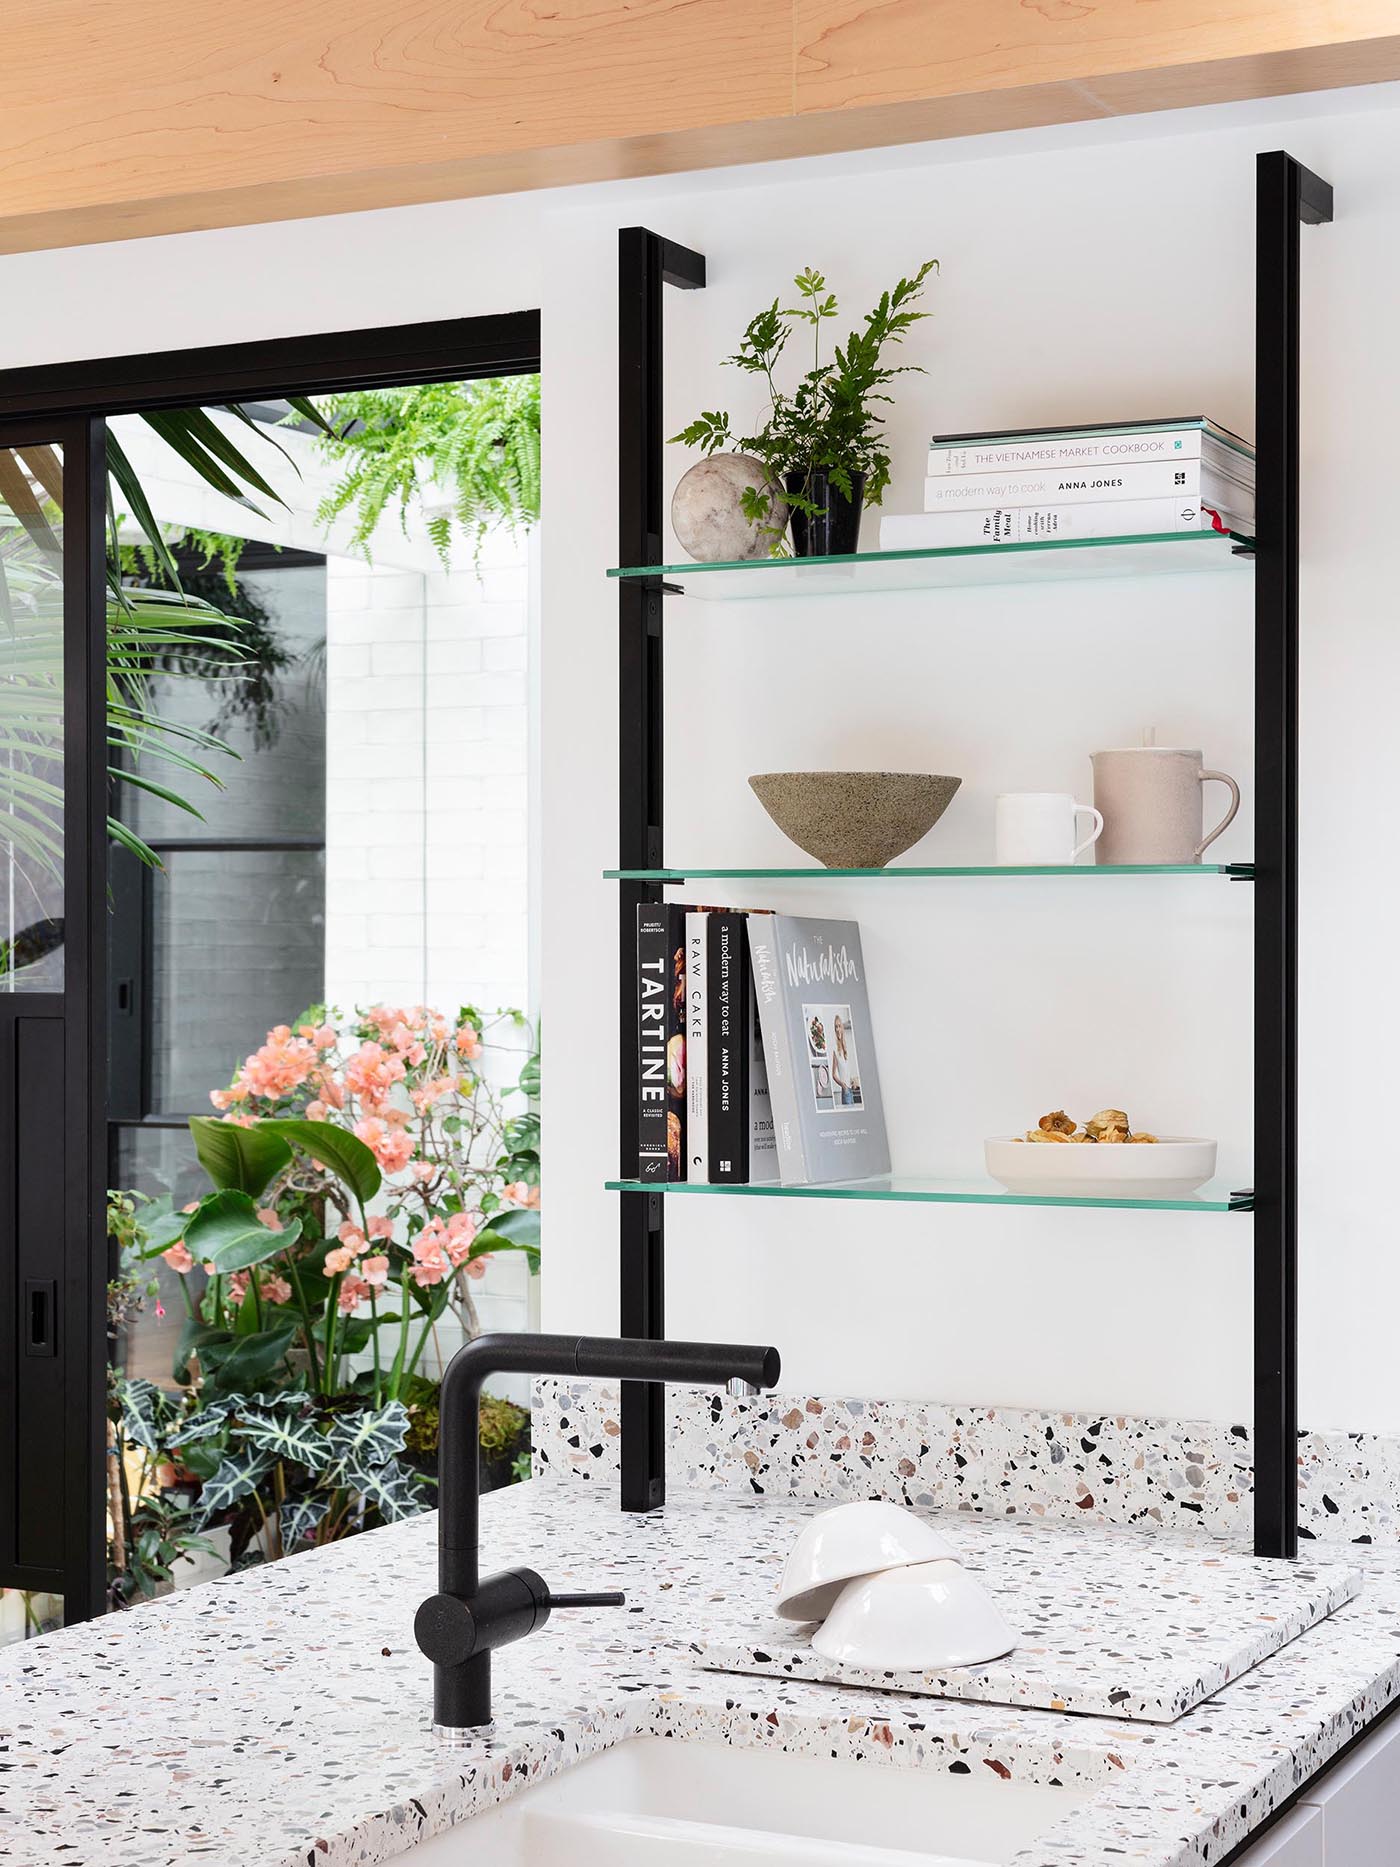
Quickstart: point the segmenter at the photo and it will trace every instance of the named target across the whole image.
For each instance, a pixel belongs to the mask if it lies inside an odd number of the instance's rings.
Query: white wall
[[[1400,266],[1400,101],[1390,88],[857,157],[0,260],[0,350],[13,363],[538,305],[544,310],[547,529],[543,597],[543,972],[551,1229],[545,1323],[607,1331],[616,1323],[615,1202],[598,1188],[615,1154],[613,898],[598,873],[614,859],[615,597],[603,577],[615,540],[615,228],[641,219],[708,253],[710,289],[668,296],[668,428],[705,406],[740,406],[742,382],[715,362],[800,264],[824,265],[849,312],[929,252],[945,267],[910,357],[929,365],[900,400],[891,509],[916,505],[920,445],[928,430],[1200,410],[1251,427],[1252,156],[1286,146],[1337,185],[1338,224],[1305,234],[1302,1417],[1314,1426],[1400,1427],[1390,1319],[1400,1295],[1384,1138],[1395,1015],[1388,937],[1398,903],[1387,823],[1400,757],[1391,718],[1400,662],[1387,462],[1400,388],[1388,334]],[[791,613],[765,606],[673,616],[667,630],[671,673],[669,853],[680,860],[779,858],[785,847],[746,793],[745,774],[777,765],[872,762],[960,772],[965,788],[935,838],[947,857],[985,846],[990,797],[1002,787],[1087,784],[1087,752],[1152,722],[1248,780],[1248,590],[1195,579],[1055,593],[893,598]],[[1249,1220],[1213,1217],[902,1209],[676,1200],[667,1246],[671,1325],[677,1333],[770,1336],[784,1348],[787,1384],[812,1390],[1238,1416],[1248,1414]],[[1248,891],[1204,882],[889,886],[841,895],[864,925],[887,1101],[900,1165],[955,1171],[981,1138],[1053,1106],[1118,1101],[1163,1127],[1219,1133],[1226,1170],[1243,1173],[1248,1150]],[[1249,853],[1248,808],[1220,854]],[[814,893],[765,894],[800,911]],[[135,289],[159,266],[161,294]]]
[[[456,1006],[470,1001],[487,1010],[528,1005],[527,753],[527,541],[500,532],[487,539],[479,567],[466,551],[450,571],[380,571],[355,558],[330,560],[327,589],[327,996],[344,1007],[384,998]]]

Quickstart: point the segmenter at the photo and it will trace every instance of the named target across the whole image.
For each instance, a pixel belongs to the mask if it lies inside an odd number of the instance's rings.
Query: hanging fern
[[[319,436],[321,451],[344,468],[336,487],[323,501],[317,516],[323,525],[353,511],[353,543],[368,556],[369,539],[386,510],[397,506],[405,534],[415,500],[432,504],[435,488],[452,501],[452,511],[432,514],[426,528],[445,566],[449,563],[454,529],[460,528],[478,558],[485,535],[495,524],[522,531],[537,521],[540,509],[540,377],[534,375],[347,393],[320,399],[317,409],[332,431]]]

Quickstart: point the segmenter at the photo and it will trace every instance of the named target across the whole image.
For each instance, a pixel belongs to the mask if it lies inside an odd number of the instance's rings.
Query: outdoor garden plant
[[[538,1060],[529,1026],[520,1014],[375,1005],[345,1022],[317,1007],[292,1027],[279,1025],[212,1099],[221,1113],[189,1124],[212,1191],[183,1213],[155,1201],[139,1210],[140,1262],[160,1256],[180,1275],[187,1311],[174,1361],[175,1395],[144,1382],[119,1382],[112,1410],[123,1437],[166,1463],[166,1491],[188,1490],[194,1505],[182,1523],[194,1535],[215,1521],[233,1524],[233,1551],[272,1555],[411,1514],[431,1503],[439,1357],[430,1351],[445,1318],[469,1338],[480,1331],[472,1290],[491,1255],[516,1250],[537,1266],[539,1244]],[[526,1417],[503,1401],[490,1422],[500,1456]]]

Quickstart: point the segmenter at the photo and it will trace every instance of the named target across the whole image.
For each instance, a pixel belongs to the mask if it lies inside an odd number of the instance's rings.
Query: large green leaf
[[[504,1250],[517,1250],[525,1253],[531,1274],[538,1274],[540,1259],[541,1215],[537,1209],[519,1208],[499,1210],[491,1215],[473,1239],[472,1256],[480,1256]]]
[[[291,1150],[272,1123],[259,1123],[251,1127],[203,1116],[189,1118],[189,1126],[200,1162],[217,1188],[237,1191],[256,1199],[276,1175],[291,1161]]]
[[[293,1324],[269,1329],[256,1334],[238,1338],[226,1355],[220,1353],[216,1364],[208,1370],[209,1385],[218,1393],[229,1394],[263,1379],[272,1374],[284,1360],[297,1334],[297,1327]]]
[[[185,1232],[186,1246],[197,1260],[211,1262],[219,1275],[250,1268],[295,1243],[301,1232],[300,1220],[292,1220],[279,1232],[263,1224],[253,1199],[247,1193],[229,1189],[208,1196],[190,1217]]]
[[[373,1152],[364,1142],[346,1130],[326,1122],[291,1119],[279,1119],[259,1123],[260,1128],[281,1136],[289,1146],[319,1162],[350,1188],[362,1205],[368,1203],[380,1189],[382,1176]]]
[[[186,1318],[182,1326],[173,1361],[172,1374],[176,1382],[184,1386],[190,1379],[190,1358],[198,1354],[202,1364],[206,1354],[213,1354],[216,1360],[221,1349],[232,1343],[233,1338],[231,1332],[213,1325],[205,1324],[197,1315]]]

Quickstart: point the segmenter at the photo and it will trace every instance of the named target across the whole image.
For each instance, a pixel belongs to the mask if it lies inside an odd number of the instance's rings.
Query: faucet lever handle
[[[566,1593],[562,1594],[551,1593],[547,1603],[551,1610],[560,1609],[607,1607],[625,1606],[626,1596],[622,1591],[604,1591],[600,1592]]]

